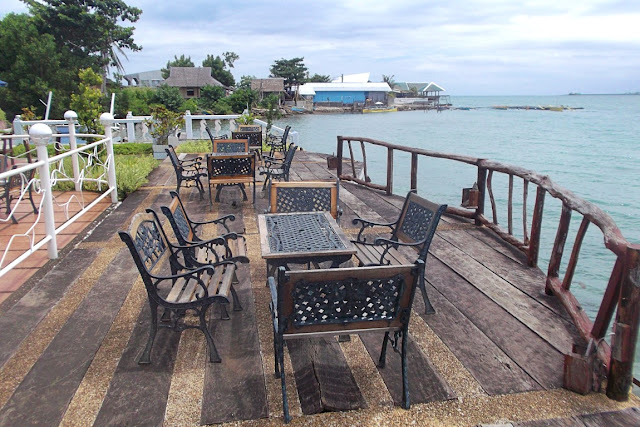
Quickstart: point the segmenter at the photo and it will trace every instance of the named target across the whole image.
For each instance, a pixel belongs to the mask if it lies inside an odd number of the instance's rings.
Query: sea
[[[493,160],[531,170],[551,178],[554,183],[595,204],[611,216],[626,239],[632,243],[640,244],[640,95],[561,95],[551,96],[451,96],[452,109],[440,111],[406,111],[370,114],[313,114],[289,116],[274,123],[281,128],[288,124],[298,135],[299,145],[305,150],[335,155],[337,136],[366,137],[405,146]],[[597,227],[591,225],[585,237],[571,289],[591,319],[595,318],[615,260],[613,256],[604,246],[603,235]],[[459,207],[463,188],[472,186],[476,179],[476,167],[448,160],[420,158],[418,168],[418,194],[434,201]],[[543,220],[539,267],[546,272],[562,204],[547,193]],[[366,146],[368,173],[374,183],[384,184],[386,179],[386,149]],[[394,156],[394,194],[404,195],[409,189],[410,156],[399,153]],[[498,210],[498,223],[507,229],[506,209],[508,180],[504,174],[495,174],[493,184]],[[514,235],[523,238],[522,181],[516,178],[514,188]],[[581,221],[581,215],[574,213],[560,274],[562,278],[572,248],[575,233]],[[529,185],[527,202],[527,225],[531,225],[531,211],[535,201],[535,186]],[[636,351],[635,376],[640,375],[640,345]],[[540,110],[534,107],[563,106],[569,108],[562,111]],[[356,159],[362,159],[359,143],[353,147]],[[486,200],[486,215],[491,216],[490,203]],[[499,109],[495,106],[532,107]],[[345,147],[344,157],[350,155]]]

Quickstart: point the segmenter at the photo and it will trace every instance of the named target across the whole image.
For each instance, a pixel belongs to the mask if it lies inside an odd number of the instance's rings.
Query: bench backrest
[[[236,152],[243,153],[249,152],[249,144],[248,139],[236,139],[234,136],[234,139],[217,139],[213,140],[213,153],[225,153]]]
[[[164,233],[161,229],[154,214],[150,213],[138,213],[133,217],[128,231],[119,231],[118,233],[121,239],[127,246],[130,252],[148,291],[156,292],[154,284],[150,275],[154,268],[159,265],[165,256],[171,256],[171,252]]]
[[[292,143],[289,147],[286,153],[282,166],[284,178],[287,182],[289,178],[289,174],[292,162],[296,151],[297,151],[297,147],[296,145]]]
[[[439,205],[423,198],[419,196],[412,190],[407,195],[396,226],[390,240],[397,240],[409,243],[419,243],[419,259],[425,260],[432,239],[440,219],[448,205]]]
[[[227,179],[231,180],[238,177],[255,178],[256,159],[254,154],[238,154],[223,158],[218,158],[215,156],[207,155],[207,169],[209,179],[223,180]]]
[[[168,145],[165,149],[166,152],[172,163],[173,167],[177,170],[182,170],[182,165],[178,157],[174,147],[172,145]]]
[[[278,271],[277,300],[279,328],[284,331],[284,336],[303,334],[336,334],[367,329],[397,330],[408,324],[421,262],[419,259],[414,265],[385,266],[287,271],[282,267]]]
[[[293,182],[275,181],[271,181],[269,187],[269,207],[267,213],[310,212],[317,211],[326,211],[330,212],[334,219],[338,219],[339,211],[339,180],[333,181],[297,181]]]
[[[211,132],[210,128],[207,126],[205,126],[205,129],[212,143],[213,143],[214,140],[219,139],[226,139],[228,138],[227,134],[223,134],[218,136],[214,136]]]
[[[189,218],[186,212],[179,196],[175,191],[171,191],[172,200],[169,206],[162,206],[161,209],[163,213],[168,219],[180,246],[186,246],[190,242],[197,240]]]
[[[262,133],[261,128],[259,125],[257,131],[233,131],[231,134],[233,139],[247,139],[250,148],[262,148]]]

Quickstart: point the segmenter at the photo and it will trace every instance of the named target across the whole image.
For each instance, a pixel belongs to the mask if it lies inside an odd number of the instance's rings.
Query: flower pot
[[[168,148],[168,145],[162,144],[154,144],[156,143],[152,144],[153,154],[155,159],[162,160],[166,158],[167,156],[165,149]]]

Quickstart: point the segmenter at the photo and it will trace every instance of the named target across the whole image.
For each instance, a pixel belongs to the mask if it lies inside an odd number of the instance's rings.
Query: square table
[[[295,212],[297,213],[265,214],[258,215],[258,223],[261,241],[262,257],[267,262],[267,274],[273,274],[275,269],[280,266],[286,266],[290,263],[295,264],[304,264],[310,262],[318,263],[328,261],[332,262],[331,268],[337,267],[342,263],[350,260],[357,250],[355,246],[340,228],[329,212]]]

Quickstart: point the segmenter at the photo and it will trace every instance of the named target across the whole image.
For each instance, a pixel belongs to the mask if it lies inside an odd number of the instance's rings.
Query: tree
[[[79,74],[80,83],[78,93],[71,94],[71,102],[70,106],[78,115],[78,122],[86,127],[88,133],[100,134],[104,132],[104,128],[99,121],[99,117],[103,110],[102,103],[103,97],[100,88],[102,84],[102,78],[90,68],[79,70]]]
[[[179,59],[176,54],[173,61],[169,60],[166,66],[166,68],[161,68],[162,76],[165,80],[170,76],[170,67],[193,67],[195,66],[193,62],[190,57],[186,57],[183,53]]]
[[[59,46],[64,46],[77,58],[80,66],[98,66],[102,71],[102,92],[106,91],[106,83],[109,66],[114,66],[119,71],[124,71],[119,55],[126,56],[124,50],[138,51],[142,48],[133,41],[133,32],[135,28],[118,25],[118,21],[135,23],[140,17],[142,10],[128,5],[122,0],[22,0],[36,19],[42,33],[51,34]]]
[[[224,60],[228,67],[230,68],[234,68],[234,62],[239,59],[239,57],[236,53],[232,52],[224,52],[223,54]]]
[[[308,77],[305,82],[314,82],[327,83],[331,82],[331,77],[328,75],[320,75],[316,73],[312,76]]]
[[[202,108],[209,109],[213,109],[216,103],[221,99],[225,97],[225,89],[219,86],[205,85],[201,90],[200,95],[199,104]]]
[[[156,104],[161,104],[165,106],[168,110],[175,112],[181,111],[184,101],[180,93],[180,90],[176,87],[171,87],[165,84],[163,84],[157,88],[152,98],[152,102]]]
[[[211,76],[227,87],[235,86],[235,81],[233,76],[230,71],[225,68],[228,66],[227,58],[223,60],[220,56],[207,55],[207,57],[203,60],[202,65],[204,67],[211,67]],[[237,59],[237,55],[226,51],[224,55],[228,56],[232,67],[233,65],[233,61]]]
[[[256,77],[252,75],[243,75],[241,78],[240,82],[237,87],[237,89],[251,89],[251,81],[255,79],[256,79]]]
[[[389,86],[389,87],[393,89],[393,87],[395,84],[394,77],[396,76],[392,75],[384,75],[383,73],[383,82],[387,83]]]
[[[43,112],[38,115],[44,115],[44,108],[39,100],[45,99],[49,90],[55,90],[50,113],[52,117],[61,117],[63,112],[68,109],[70,93],[77,88],[77,70],[74,65],[76,61],[65,47],[57,45],[52,35],[40,33],[36,25],[36,20],[28,15],[9,13],[0,22],[0,44],[2,51],[0,58],[0,76],[9,83],[8,87],[0,88],[0,106],[7,114],[10,121],[15,115],[20,114],[23,107],[36,106]]]
[[[271,77],[281,77],[285,79],[284,84],[286,88],[291,89],[291,86],[300,84],[305,82],[305,77],[307,74],[307,69],[303,62],[304,58],[295,58],[288,60],[284,59],[276,60],[270,68]]]

